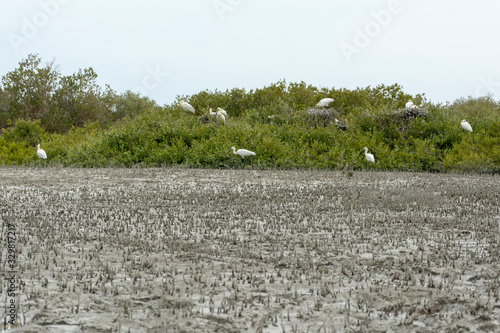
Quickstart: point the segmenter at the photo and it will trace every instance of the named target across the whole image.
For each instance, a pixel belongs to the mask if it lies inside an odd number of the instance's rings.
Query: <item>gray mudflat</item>
[[[44,169],[0,168],[0,220],[2,228],[1,266],[6,277],[7,229],[15,231],[17,277],[16,296],[19,326],[11,332],[339,332],[373,332],[500,331],[500,176],[396,173],[349,173],[320,171],[278,171],[159,169]],[[8,286],[4,278],[0,303],[3,318]]]

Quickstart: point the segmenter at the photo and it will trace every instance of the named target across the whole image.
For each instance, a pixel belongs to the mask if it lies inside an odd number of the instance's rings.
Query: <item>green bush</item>
[[[83,127],[73,127],[64,134],[47,133],[39,121],[18,120],[15,125],[5,129],[0,137],[0,150],[1,164],[18,165],[30,165],[42,163],[85,167],[126,166],[176,166],[211,168],[267,168],[288,169],[295,168],[400,170],[438,172],[500,172],[500,104],[488,97],[461,99],[449,105],[435,105],[427,102],[424,95],[411,96],[405,93],[399,85],[358,88],[354,90],[318,88],[305,84],[280,81],[263,88],[249,91],[237,88],[225,91],[204,91],[192,96],[182,97],[196,108],[197,114],[184,113],[178,106],[179,97],[172,105],[161,108],[149,101],[131,93],[125,94],[113,125],[104,129],[99,122],[86,122]],[[323,97],[333,97],[335,101],[328,117],[320,119],[307,112]],[[217,107],[223,107],[228,113],[225,126],[213,120],[201,121],[200,116]],[[410,98],[426,110],[426,114],[412,119],[404,114],[404,105]],[[231,146],[255,151],[257,155],[244,159],[232,153]],[[50,158],[44,163],[36,158],[36,145],[40,141]],[[475,130],[471,133],[462,131],[460,119],[467,119]],[[362,153],[365,145],[375,157],[375,163],[368,163]],[[347,130],[338,129],[333,120],[334,116],[350,126]]]
[[[17,120],[12,127],[4,129],[0,138],[0,165],[19,165],[32,163],[38,159],[36,153],[38,143],[43,146],[48,137],[48,135],[41,126],[41,121],[37,120],[33,121]]]
[[[41,122],[42,121],[38,120],[33,121],[20,119],[16,121],[14,126],[6,129],[2,133],[3,139],[9,142],[17,142],[24,141],[27,145],[34,146],[42,142],[40,141],[48,135],[45,131],[41,126]]]
[[[1,77],[0,98],[0,129],[10,126],[16,119],[31,120],[41,120],[42,127],[49,132],[65,133],[73,126],[81,127],[87,122],[98,122],[102,125],[109,125],[113,119],[112,115],[113,103],[124,98],[121,96],[117,97],[108,85],[104,90],[96,83],[97,75],[92,68],[83,69],[74,74],[66,76],[61,75],[53,61],[43,66],[41,64],[41,59],[35,54],[29,54],[27,58],[20,61],[19,67]]]

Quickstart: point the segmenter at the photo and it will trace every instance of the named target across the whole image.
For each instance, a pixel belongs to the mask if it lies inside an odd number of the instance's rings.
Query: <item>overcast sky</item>
[[[108,84],[119,93],[129,90],[137,91],[157,101],[160,105],[172,103],[177,95],[190,95],[206,89],[261,88],[282,79],[288,82],[304,82],[319,87],[353,88],[398,83],[410,94],[424,93],[434,103],[450,101],[463,97],[492,94],[495,99],[500,99],[500,44],[498,38],[500,27],[500,0],[456,0],[452,1],[410,0],[223,0],[146,0],[142,1],[120,0],[0,0],[0,76],[12,70],[30,53],[38,53],[45,63],[54,58],[64,76],[74,73],[81,68],[91,67],[98,73],[100,85]]]

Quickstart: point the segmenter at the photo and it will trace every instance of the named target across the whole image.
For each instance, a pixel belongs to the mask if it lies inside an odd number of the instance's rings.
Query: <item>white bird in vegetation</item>
[[[224,115],[225,116],[227,116],[227,112],[223,109],[219,107],[217,108],[217,112],[218,112]]]
[[[219,109],[217,112],[217,119],[221,120],[225,125],[225,123],[226,122],[225,115],[224,114],[226,112],[223,110],[221,109],[224,113],[223,112],[222,113]]]
[[[368,148],[366,147],[363,148],[365,152],[364,153],[367,161],[373,163],[375,162],[374,156],[373,154],[369,154],[368,152]]]
[[[462,120],[460,124],[463,129],[470,132],[473,132],[473,130],[470,124],[464,119],[465,120]]]
[[[213,112],[211,107],[209,110],[209,115],[210,117],[214,117],[215,119],[216,115],[216,112]]]
[[[413,110],[417,108],[416,105],[415,106],[411,99],[405,104],[406,110]]]
[[[37,156],[41,159],[47,159],[47,155],[45,151],[44,150],[40,148],[40,144],[38,144]]]
[[[235,150],[235,147],[232,147],[233,154],[235,154],[241,156],[242,158],[250,156],[257,155],[253,152],[245,149],[241,149]]]
[[[338,129],[339,128],[341,130],[347,130],[349,127],[347,123],[347,121],[345,124],[341,124],[337,118],[334,118],[335,123]]]
[[[334,99],[330,98],[324,98],[322,99],[315,105],[319,108],[328,106],[328,105],[334,101]]]
[[[195,109],[188,103],[182,100],[181,100],[179,104],[179,105],[183,110],[188,111],[190,112],[195,113]]]

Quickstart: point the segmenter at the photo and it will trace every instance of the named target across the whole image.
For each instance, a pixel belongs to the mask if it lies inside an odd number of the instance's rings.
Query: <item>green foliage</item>
[[[8,142],[24,142],[28,145],[34,146],[38,144],[46,134],[45,130],[41,126],[41,120],[29,121],[31,120],[26,121],[21,119],[19,119],[13,127],[4,130],[2,134],[3,138]]]
[[[115,102],[115,94],[108,85],[104,91],[96,84],[97,75],[92,68],[87,68],[69,76],[62,76],[52,61],[41,67],[41,59],[36,55],[30,54],[27,58],[21,61],[18,68],[4,75],[1,80],[2,84],[0,91],[0,128],[9,127],[16,119],[33,120],[40,119],[42,127],[49,132],[64,133],[74,126],[82,127],[85,122],[98,122],[102,125],[109,125],[113,119],[112,114],[112,107]]]
[[[36,145],[42,143],[47,138],[47,134],[43,128],[41,127],[40,120],[32,121],[27,121],[19,119],[14,126],[3,131],[0,137],[0,164],[15,165],[24,164],[34,160],[36,156]]]
[[[116,97],[115,102],[112,108],[112,117],[113,121],[114,121],[128,117],[132,118],[137,116],[145,110],[153,109],[157,105],[154,101],[146,97],[142,97],[137,93],[130,91],[126,91],[126,92]]]
[[[87,122],[98,122],[103,125],[108,125],[111,121],[112,115],[110,110],[115,99],[114,93],[108,86],[104,91],[96,84],[97,75],[92,68],[87,68],[69,76],[60,77],[58,88],[51,99],[51,103],[53,107],[50,113],[42,117],[46,129],[53,132],[65,132],[73,126],[81,127]]]
[[[43,67],[40,67],[41,59],[34,55],[30,54],[27,59],[20,62],[17,69],[8,73],[2,77],[2,87],[1,102],[3,111],[0,115],[0,128],[5,127],[9,122],[19,118],[24,120],[33,119],[38,119],[50,112],[50,95],[56,89],[59,73],[55,70],[53,62],[47,64]]]
[[[27,163],[29,159],[28,155],[36,153],[36,149],[29,151],[25,142],[10,142],[6,140],[2,137],[0,137],[0,165],[22,165]]]
[[[67,103],[62,119],[73,119],[63,126],[71,126],[64,134],[50,133],[43,130],[43,122],[17,121],[14,126],[5,129],[0,137],[0,152],[3,164],[26,165],[40,163],[36,157],[34,146],[41,140],[49,158],[46,163],[70,166],[92,167],[119,166],[175,166],[210,168],[272,168],[287,169],[296,168],[398,170],[437,172],[500,172],[500,104],[488,97],[461,99],[450,105],[435,105],[428,103],[423,95],[412,96],[404,93],[400,85],[359,88],[354,90],[318,88],[303,83],[288,83],[280,81],[263,88],[247,91],[237,88],[225,91],[203,91],[195,95],[181,97],[198,110],[195,115],[185,113],[178,106],[179,96],[176,102],[163,108],[157,106],[153,101],[130,92],[118,96],[100,91],[93,86],[94,71],[84,71],[64,80],[66,92],[72,92],[76,100],[63,99],[68,93],[57,95],[55,100]],[[92,121],[77,120],[67,110],[79,110],[84,100],[96,102],[91,108],[112,106],[111,117],[91,117]],[[323,110],[325,116],[320,118],[307,112],[323,97],[335,98],[332,109]],[[199,117],[220,106],[229,113],[225,125],[209,119],[202,121]],[[403,112],[405,103],[411,98],[428,112],[420,116],[410,117]],[[231,146],[255,151],[257,155],[244,159],[232,153]],[[462,131],[459,120],[466,118],[474,129],[473,133]],[[366,161],[362,151],[366,145],[377,161],[373,164]],[[334,118],[350,125],[347,130],[342,130],[335,125]],[[103,130],[101,121],[113,124]],[[101,96],[94,100],[88,96]],[[84,127],[74,127],[75,122]]]

